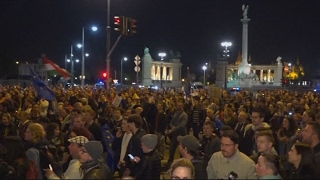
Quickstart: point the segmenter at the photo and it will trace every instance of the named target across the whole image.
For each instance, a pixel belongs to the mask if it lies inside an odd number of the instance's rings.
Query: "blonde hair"
[[[36,143],[43,139],[44,139],[46,134],[44,129],[42,125],[38,123],[30,123],[28,126],[28,128],[30,132],[34,137],[35,138],[31,140],[31,142]]]
[[[189,159],[184,158],[180,158],[180,159],[175,160],[172,164],[168,172],[171,178],[171,175],[172,177],[174,171],[176,168],[181,167],[189,168],[191,173],[191,179],[194,179],[195,175],[195,171],[194,167],[192,163]]]

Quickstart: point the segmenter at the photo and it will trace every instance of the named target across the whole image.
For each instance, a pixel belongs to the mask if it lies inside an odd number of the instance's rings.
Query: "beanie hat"
[[[192,135],[187,135],[185,136],[178,136],[177,138],[178,142],[179,142],[185,146],[188,150],[194,151],[198,151],[199,149],[200,144],[199,143],[198,139],[197,139]]]
[[[84,143],[84,147],[87,152],[91,157],[92,159],[96,159],[100,158],[103,152],[103,147],[101,142],[99,141],[88,141],[85,145]]]
[[[154,150],[157,144],[158,139],[156,135],[154,134],[148,134],[144,135],[141,139],[141,142],[149,149],[150,149]]]

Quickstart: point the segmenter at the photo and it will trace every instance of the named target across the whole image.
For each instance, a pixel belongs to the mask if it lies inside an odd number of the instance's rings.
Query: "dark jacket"
[[[220,138],[217,135],[213,134],[208,138],[204,137],[200,140],[201,148],[202,148],[201,150],[203,154],[203,162],[206,167],[210,159],[213,154],[213,153],[217,152],[221,150],[220,142]]]
[[[139,170],[141,163],[142,162],[137,163],[131,162],[129,157],[126,155],[131,154],[134,156],[137,156],[141,158],[139,159],[143,159],[144,155],[144,154],[141,147],[141,139],[146,133],[146,131],[142,129],[138,129],[136,133],[132,135],[132,136],[129,142],[124,160],[126,163],[126,168],[128,168],[130,169],[132,174],[134,174]]]
[[[194,167],[195,171],[195,175],[194,179],[207,179],[207,174],[205,165],[203,164],[203,160],[199,158],[195,158],[191,160],[192,163]]]
[[[162,134],[163,135],[165,134],[167,119],[167,115],[164,111],[160,112],[157,111],[155,119],[155,123],[154,128],[156,127],[156,122],[158,117],[158,124],[156,129],[154,130],[157,132]]]
[[[293,170],[292,168],[289,178],[290,179],[316,179],[316,172],[315,168],[309,165],[304,165],[306,166],[302,166],[297,169],[293,166]]]
[[[160,179],[161,167],[161,158],[159,154],[156,150],[154,150],[152,151],[143,155],[145,155],[143,159],[141,160],[141,164],[140,168],[138,172],[136,172],[135,177],[137,179],[147,179],[145,180],[154,179]]]
[[[87,162],[83,164],[80,168],[83,170],[84,174],[83,179],[113,179],[113,176],[108,166],[104,163],[97,160],[94,160]]]

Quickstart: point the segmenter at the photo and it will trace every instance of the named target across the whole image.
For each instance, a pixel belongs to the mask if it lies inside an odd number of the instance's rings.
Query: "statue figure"
[[[181,55],[179,51],[176,51],[174,54],[174,58],[176,59],[180,59],[181,57]]]
[[[147,47],[145,47],[144,52],[145,56],[147,54],[149,54],[149,48]]]
[[[281,61],[282,57],[280,55],[279,58],[278,56],[276,60],[278,64],[282,64]]]
[[[246,19],[247,19],[247,15],[249,6],[247,5],[248,6],[244,5],[242,6],[243,14],[243,18]]]

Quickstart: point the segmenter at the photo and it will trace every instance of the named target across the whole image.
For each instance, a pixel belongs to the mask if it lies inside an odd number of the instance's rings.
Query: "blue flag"
[[[27,64],[29,68],[30,72],[30,75],[32,80],[34,84],[34,86],[37,92],[39,97],[48,100],[54,100],[55,97],[53,91],[46,85],[45,84],[38,76],[35,72],[30,66],[31,65]]]

